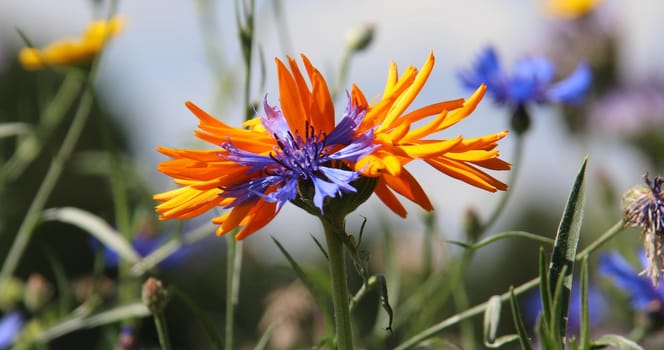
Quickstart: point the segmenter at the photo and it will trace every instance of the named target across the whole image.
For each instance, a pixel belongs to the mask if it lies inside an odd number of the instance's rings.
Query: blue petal
[[[354,162],[363,157],[371,153],[381,145],[373,145],[373,132],[374,131],[370,130],[366,133],[361,135],[352,143],[330,155],[323,160],[347,160]]]
[[[281,110],[277,106],[273,107],[269,105],[267,99],[267,95],[266,95],[263,103],[264,107],[265,115],[260,117],[263,125],[267,131],[271,135],[275,135],[279,138],[286,138],[290,130],[290,129]]]
[[[641,310],[645,309],[653,301],[664,301],[661,296],[653,286],[651,282],[647,277],[639,276],[625,260],[617,253],[601,253],[599,260],[599,271],[611,278],[618,287],[624,290],[629,294],[633,305],[636,309]]]
[[[469,88],[475,89],[482,84],[486,85],[488,91],[498,103],[502,103],[506,102],[507,94],[506,74],[502,71],[498,57],[493,47],[487,47],[481,52],[475,65],[471,70],[459,72],[458,76],[464,85]]]
[[[357,190],[349,184],[358,178],[359,178],[359,173],[354,171],[339,169],[337,168],[321,167],[320,170],[325,176],[328,179],[338,187],[338,191],[343,190],[349,192],[354,192]]]
[[[17,335],[19,334],[23,327],[25,322],[22,314],[18,311],[10,311],[4,315],[0,321],[0,349],[4,349],[9,348],[12,344]]]
[[[339,144],[349,144],[353,139],[354,133],[357,129],[366,114],[366,111],[362,111],[358,108],[352,106],[352,101],[347,92],[348,98],[348,102],[345,109],[342,120],[338,123],[334,129],[326,138],[326,144],[330,145]]]
[[[544,92],[553,78],[555,73],[553,65],[547,60],[543,58],[529,58],[521,60],[514,65],[513,74],[509,80],[508,87],[508,91],[509,99],[516,104],[522,104],[530,101],[537,102],[545,102]]]
[[[315,190],[313,201],[315,206],[321,210],[321,213],[323,210],[323,200],[327,197],[333,197],[338,193],[339,187],[335,184],[316,177],[315,176],[312,180]]]
[[[268,156],[259,155],[248,151],[242,150],[234,146],[229,139],[229,141],[220,146],[227,151],[227,154],[220,154],[221,158],[231,161],[244,166],[250,167],[249,173],[261,171],[266,167],[275,163],[273,159]]]
[[[571,75],[565,79],[560,81],[549,88],[547,92],[547,96],[550,101],[558,102],[579,103],[584,97],[592,81],[592,73],[590,67],[586,64],[580,64]]]

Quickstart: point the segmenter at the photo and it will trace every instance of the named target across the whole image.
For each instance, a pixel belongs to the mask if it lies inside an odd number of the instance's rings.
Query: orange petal
[[[392,176],[389,174],[383,174],[382,178],[384,179],[386,184],[393,190],[421,206],[424,210],[430,211],[434,209],[428,197],[420,185],[412,175],[406,169],[402,169],[400,176]]]
[[[507,190],[507,185],[480,170],[462,162],[439,157],[435,159],[426,159],[425,161],[438,170],[450,176],[482,189],[492,192],[499,190]]]
[[[263,200],[259,200],[249,215],[250,219],[246,225],[236,234],[235,239],[242,240],[263,227],[273,219],[277,215],[280,210],[276,209],[277,202],[271,203]]]
[[[381,177],[378,181],[374,191],[375,193],[384,204],[396,214],[404,218],[407,216],[407,211],[397,198],[391,191],[387,186],[385,182]]]
[[[298,86],[290,73],[284,64],[279,59],[275,59],[277,66],[279,84],[280,104],[284,117],[292,131],[305,131],[305,119],[306,114]]]

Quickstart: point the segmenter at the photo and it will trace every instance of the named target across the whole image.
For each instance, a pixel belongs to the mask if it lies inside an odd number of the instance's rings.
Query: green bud
[[[25,288],[24,283],[20,280],[12,277],[0,282],[0,310],[6,311],[12,308],[22,300]]]
[[[163,285],[161,281],[153,277],[150,277],[144,282],[142,290],[142,301],[148,308],[152,313],[157,313],[162,312],[167,302],[168,296],[167,292]]]
[[[480,219],[475,208],[474,207],[470,207],[466,209],[464,220],[464,230],[470,242],[475,242],[478,240],[481,233],[482,224]]]
[[[346,33],[346,45],[350,52],[356,53],[364,50],[370,45],[373,40],[375,32],[375,26],[372,24],[363,24],[352,29]]]
[[[53,294],[53,290],[51,284],[40,274],[34,273],[29,276],[25,289],[24,302],[27,309],[32,312],[38,311],[49,302]]]

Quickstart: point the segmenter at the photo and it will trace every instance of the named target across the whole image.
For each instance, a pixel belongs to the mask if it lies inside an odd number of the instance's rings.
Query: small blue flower
[[[564,79],[556,82],[553,81],[556,74],[555,68],[549,60],[543,57],[531,57],[522,59],[516,62],[511,73],[504,70],[495,51],[492,47],[487,47],[480,55],[475,65],[472,69],[460,72],[459,77],[464,85],[473,89],[482,84],[486,84],[488,92],[497,103],[510,105],[516,108],[524,106],[529,103],[537,103],[541,104],[561,102],[566,103],[578,103],[582,101],[592,81],[592,75],[589,66],[584,63],[578,65],[574,72]]]
[[[22,314],[18,311],[10,311],[4,315],[0,321],[0,349],[7,349],[11,346],[15,339],[22,329],[25,322]]]
[[[664,315],[664,284],[660,284],[656,286],[652,284],[650,278],[635,271],[625,259],[618,252],[602,253],[599,259],[599,271],[606,276],[612,279],[616,286],[628,293],[632,305],[635,310],[661,314]],[[648,264],[645,254],[641,253],[640,257],[642,267],[646,268]]]

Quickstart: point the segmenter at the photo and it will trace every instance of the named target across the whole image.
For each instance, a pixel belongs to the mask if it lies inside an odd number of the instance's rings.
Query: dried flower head
[[[657,175],[651,182],[647,174],[644,176],[645,184],[633,187],[623,197],[623,205],[625,226],[640,228],[644,236],[644,247],[649,265],[645,272],[651,277],[653,284],[657,285],[664,269],[664,194],[662,190],[663,179]]]

